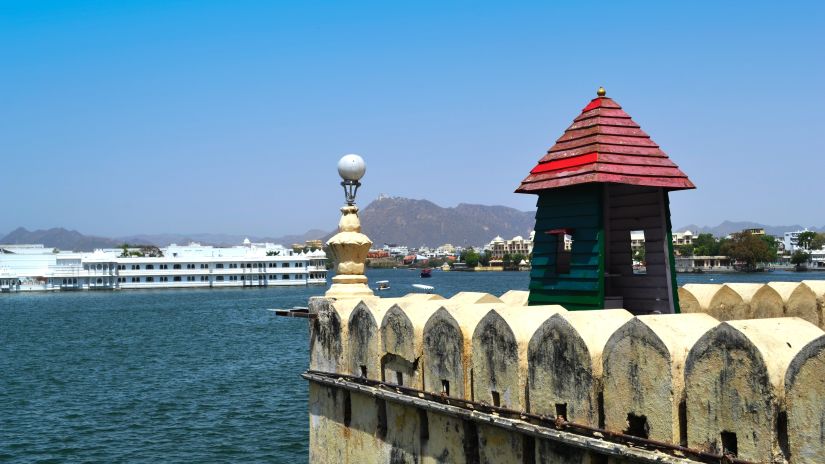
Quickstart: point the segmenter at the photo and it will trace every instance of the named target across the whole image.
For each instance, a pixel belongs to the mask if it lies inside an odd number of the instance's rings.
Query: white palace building
[[[251,243],[246,239],[243,245],[231,247],[214,247],[192,243],[186,246],[171,245],[160,249],[161,257],[124,256],[123,249],[96,250],[90,253],[64,252],[38,245],[0,245],[0,292],[64,290],[108,290],[123,289],[249,287],[326,285],[326,254],[321,250],[297,253],[280,245],[268,243]]]

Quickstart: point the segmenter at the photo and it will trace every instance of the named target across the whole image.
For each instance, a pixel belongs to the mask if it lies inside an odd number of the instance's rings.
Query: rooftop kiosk
[[[591,310],[607,308],[624,308],[635,314],[679,312],[672,243],[668,191],[696,188],[688,178],[614,100],[607,97],[604,89],[600,88],[595,99],[590,102],[522,182],[516,192],[538,195],[529,305],[559,304],[570,310]],[[645,267],[634,269],[630,233],[638,237],[640,231],[644,233]]]

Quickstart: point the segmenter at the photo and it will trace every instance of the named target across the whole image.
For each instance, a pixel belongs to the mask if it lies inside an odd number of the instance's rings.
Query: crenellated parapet
[[[602,449],[596,442],[622,436],[667,443],[710,456],[734,452],[738,458],[755,462],[825,463],[825,333],[810,321],[810,314],[821,315],[822,288],[805,284],[685,286],[679,293],[693,313],[635,316],[624,310],[567,311],[560,306],[527,306],[518,293],[510,292],[499,297],[482,293],[460,293],[448,299],[435,295],[412,294],[401,298],[311,299],[312,324],[310,370],[339,379],[347,388],[310,382],[312,462],[593,462],[595,456],[615,456],[630,462],[653,462],[628,457],[634,452],[612,443]],[[703,311],[710,307],[719,315],[734,309],[737,315],[794,314],[805,316],[720,321]],[[575,429],[601,431],[580,443],[552,435]],[[535,433],[503,425],[496,417],[513,417]],[[672,459],[654,462],[692,462],[683,450]]]
[[[688,284],[678,289],[680,308],[683,313],[703,313],[708,314],[722,321],[752,319],[788,317],[798,317],[804,319],[821,328],[825,328],[825,281],[808,280],[801,282],[773,282],[765,284],[747,283],[712,284]]]

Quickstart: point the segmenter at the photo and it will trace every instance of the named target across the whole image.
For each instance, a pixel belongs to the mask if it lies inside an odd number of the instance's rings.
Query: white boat
[[[412,284],[412,287],[426,292],[427,293],[431,293],[434,291],[434,287],[429,285],[419,284]]]
[[[114,290],[118,289],[250,287],[326,285],[326,255],[322,250],[297,252],[273,243],[255,243],[245,240],[242,246],[216,247],[192,243],[185,246],[171,245],[165,248],[143,249],[108,249],[91,252],[64,252],[38,245],[0,245],[0,292],[67,290]]]
[[[387,280],[382,280],[380,281],[376,281],[377,286],[376,289],[377,290],[381,291],[390,289],[389,281]]]

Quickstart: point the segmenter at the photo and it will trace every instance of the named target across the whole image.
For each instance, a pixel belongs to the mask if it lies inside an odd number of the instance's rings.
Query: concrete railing
[[[825,332],[809,321],[822,313],[822,287],[805,284],[773,284],[749,286],[738,284],[680,288],[683,304],[699,314],[634,316],[622,309],[570,312],[559,306],[524,306],[527,292],[509,292],[501,297],[480,293],[460,293],[448,300],[436,295],[417,294],[396,298],[333,301],[321,298],[311,300],[312,322],[310,369],[366,378],[446,396],[549,417],[560,416],[573,423],[661,441],[711,453],[734,452],[741,459],[758,462],[825,463],[825,417]],[[461,462],[478,458],[481,462],[523,462],[526,453],[537,462],[589,462],[588,452],[566,449],[490,425],[469,428],[460,420],[310,383],[311,462],[407,462],[392,457],[419,457],[420,462]],[[714,314],[802,316],[720,322],[699,309],[715,308]]]

